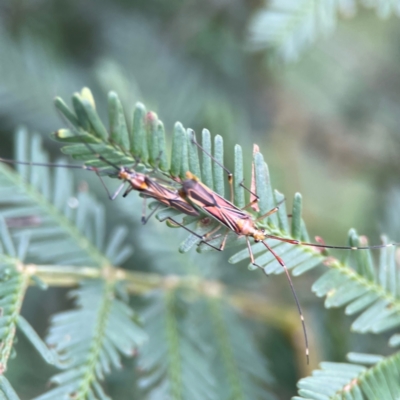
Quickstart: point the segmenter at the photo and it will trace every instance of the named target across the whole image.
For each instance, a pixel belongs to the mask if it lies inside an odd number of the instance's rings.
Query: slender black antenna
[[[367,246],[336,246],[328,245],[317,243],[316,244],[312,243],[304,242],[297,240],[284,238],[272,235],[266,234],[266,238],[274,239],[285,242],[295,245],[300,245],[321,248],[337,249],[346,250],[360,250],[377,249],[389,247],[393,247],[400,246],[400,243],[393,243],[377,245]]]
[[[62,164],[54,163],[45,163],[27,162],[14,160],[10,159],[0,158],[0,161],[5,163],[14,164],[19,164],[33,166],[60,167],[67,168],[80,169],[91,170],[91,171],[98,170],[94,167],[83,165]]]

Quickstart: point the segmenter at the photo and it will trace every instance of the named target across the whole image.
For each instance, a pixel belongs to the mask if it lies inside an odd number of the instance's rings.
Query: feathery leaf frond
[[[18,396],[12,387],[10,383],[4,375],[0,375],[0,392],[2,400],[19,400]]]
[[[21,263],[17,258],[17,254],[21,249],[21,242],[17,249],[16,249],[5,224],[4,219],[0,216],[0,280],[1,284],[0,289],[0,299],[1,315],[0,322],[1,326],[0,331],[0,371],[2,375],[6,369],[8,360],[10,356],[15,336],[20,311],[30,279],[29,274],[22,272]]]
[[[104,245],[103,240],[104,230],[98,229],[104,217],[104,210],[87,191],[81,191],[76,195],[73,191],[73,184],[71,172],[63,168],[57,168],[51,180],[48,168],[17,164],[19,174],[12,170],[1,162],[0,167],[0,186],[1,190],[0,211],[4,218],[31,218],[32,222],[22,233],[30,235],[30,244],[27,250],[26,258],[30,261],[36,261],[47,263],[94,265],[110,265],[108,261],[94,245],[101,245],[100,251]],[[47,163],[48,158],[41,148],[41,140],[39,136],[33,135],[32,140],[28,141],[28,133],[22,129],[17,132],[17,150],[16,159],[25,162]],[[20,229],[13,229],[13,236],[17,237],[21,235]]]
[[[167,293],[155,292],[149,299],[143,311],[144,323],[150,339],[139,351],[139,366],[142,372],[139,383],[143,390],[150,393],[148,398],[155,399],[161,394],[169,393],[171,397],[178,399],[207,399],[212,400],[234,398],[240,399],[255,398],[270,400],[275,398],[268,389],[273,381],[263,358],[259,353],[244,326],[235,313],[222,299],[207,299],[201,296],[189,296],[184,290],[171,287]],[[251,364],[245,361],[251,359]]]
[[[352,252],[353,259],[344,263],[334,260],[329,264],[330,270],[324,274],[314,283],[312,290],[320,297],[326,296],[325,308],[346,306],[345,313],[351,315],[362,312],[352,324],[352,330],[361,333],[380,333],[388,331],[400,326],[400,288],[398,283],[400,274],[395,257],[395,247],[388,247],[380,249],[380,259],[378,268],[376,271],[372,261],[372,256],[369,250]],[[349,234],[349,242],[351,246],[358,246],[361,240],[352,229]],[[388,243],[387,238],[383,237],[383,243]],[[354,264],[354,268],[349,267]],[[361,244],[366,245],[365,241]]]
[[[133,311],[125,304],[114,296],[115,287],[113,283],[107,283],[99,281],[90,281],[84,283],[81,288],[70,292],[70,296],[75,298],[76,305],[79,309],[58,313],[52,317],[52,324],[47,340],[50,346],[54,347],[59,354],[64,354],[66,370],[52,377],[51,382],[59,386],[36,398],[41,400],[63,398],[69,395],[84,399],[102,399],[107,398],[99,382],[104,379],[104,375],[110,373],[112,368],[121,368],[120,353],[130,357],[135,354],[136,348],[142,344],[145,339],[145,334],[133,319]]]
[[[112,264],[122,261],[131,254],[131,247],[121,244],[128,233],[125,228],[117,228],[112,240],[104,244],[104,209],[86,192],[81,192],[75,197],[72,191],[72,179],[70,173],[64,169],[57,170],[55,180],[50,179],[48,169],[26,165],[18,165],[22,177],[1,163],[0,172],[2,196],[0,213],[15,225],[16,219],[29,217],[29,222],[34,222],[21,233],[16,227],[9,236],[4,223],[1,230],[3,247],[13,258],[26,253],[27,260],[38,260],[58,264],[61,269],[63,264],[92,265],[103,270],[100,279],[82,283],[81,288],[70,293],[76,298],[77,310],[64,312],[54,315],[50,329],[49,341],[58,353],[61,361],[58,366],[66,370],[51,379],[59,386],[39,397],[45,399],[76,394],[80,398],[106,398],[99,382],[111,368],[120,364],[120,354],[132,356],[133,350],[143,342],[145,335],[133,318],[134,312],[121,301],[115,298],[116,288]],[[36,135],[30,144],[25,130],[19,130],[19,161],[45,163],[48,159],[41,149],[40,140]],[[7,311],[17,313],[9,323],[15,323],[30,275],[18,274],[18,268],[9,269],[9,257],[3,256],[4,269],[15,271],[4,290],[8,288],[7,297],[17,290],[22,294],[13,298],[20,306],[8,307]],[[49,354],[41,344],[35,332],[30,329],[21,317],[18,322],[25,334],[50,363]],[[17,251],[12,244],[18,239],[21,243]],[[25,238],[28,233],[32,243],[27,245]],[[15,325],[6,331],[15,332]],[[5,354],[8,347],[3,347]]]
[[[400,395],[399,377],[400,365],[400,353],[397,353],[390,357],[361,357],[361,359],[367,359],[367,363],[370,364],[369,359],[377,363],[371,368],[364,367],[363,365],[342,363],[325,362],[321,363],[321,370],[317,370],[313,372],[312,376],[300,380],[298,384],[299,392],[299,397],[295,396],[292,400],[311,399],[342,400],[347,399],[367,400],[384,399],[397,399]]]
[[[0,305],[1,309],[0,326],[0,374],[4,374],[7,367],[7,363],[13,349],[14,341],[17,327],[27,338],[46,362],[55,365],[60,365],[55,353],[46,346],[31,326],[20,314],[23,301],[29,284],[33,281],[37,282],[29,265],[24,265],[22,259],[25,254],[28,243],[27,235],[21,235],[19,243],[12,239],[3,217],[0,214]]]
[[[339,15],[342,14],[347,17],[352,16],[356,13],[357,4],[355,0],[332,1],[320,0],[274,0],[268,2],[254,17],[249,26],[249,47],[256,51],[268,48],[275,52],[283,61],[292,61],[297,59],[300,53],[320,36],[331,34],[336,27]],[[367,7],[376,9],[377,15],[383,19],[394,13],[400,16],[400,7],[397,0],[365,0],[360,2]]]

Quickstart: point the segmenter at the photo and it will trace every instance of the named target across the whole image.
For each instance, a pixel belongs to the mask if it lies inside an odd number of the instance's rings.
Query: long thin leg
[[[282,259],[266,242],[262,241],[262,242],[266,248],[270,251],[275,258],[283,268],[287,277],[288,280],[297,306],[301,321],[302,324],[305,343],[306,351],[307,365],[309,362],[309,351],[308,340],[305,322],[304,316],[302,312],[301,306],[295,291],[294,286],[287,267]]]
[[[241,210],[244,210],[252,206],[258,202],[260,200],[257,198],[253,200],[243,207],[242,206]]]
[[[207,155],[218,165],[227,173],[228,177],[228,181],[230,188],[230,200],[233,204],[234,200],[233,181],[233,174],[221,163],[198,143],[196,139],[195,133],[196,132],[192,131],[192,137],[191,139],[193,144],[194,144],[202,151]]]
[[[244,185],[244,180],[238,184],[242,187],[248,192],[256,198],[251,202],[253,204],[259,201],[259,196],[251,190]]]
[[[219,251],[223,251],[225,247],[226,243],[230,231],[231,230],[227,229],[225,234],[220,234],[205,238],[199,244],[199,245],[202,243],[208,244],[208,242],[216,239],[222,236],[223,236],[223,239],[218,249]],[[222,227],[218,227],[218,229],[213,229],[214,233],[220,229]],[[209,234],[211,233],[210,231]]]
[[[234,202],[233,177],[233,173],[217,160],[208,152],[197,142],[196,137],[194,131],[192,131],[192,143],[193,143],[202,151],[207,155],[218,165],[227,173],[228,177],[228,182],[230,186],[230,200],[233,204]],[[241,209],[244,209],[251,206],[259,201],[259,196],[255,193],[246,187],[243,183],[245,181],[241,181],[239,185],[241,186],[252,195],[256,198],[248,204],[243,208]]]
[[[117,189],[114,194],[111,194],[106,186],[104,181],[100,175],[99,174],[97,170],[95,170],[96,174],[100,180],[103,186],[107,193],[110,200],[114,201],[124,187],[126,183],[127,182],[122,182],[120,186]]]
[[[184,225],[175,220],[170,217],[167,217],[159,221],[162,222],[167,221],[167,220],[171,222],[177,226],[181,227],[190,233],[194,235],[200,239],[203,240],[204,237],[199,235],[195,232],[191,230]],[[214,246],[207,242],[203,242],[206,244],[216,250],[220,251],[220,249]]]
[[[124,193],[123,193],[122,197],[123,197],[125,198],[130,192],[134,190],[132,186],[128,186],[128,187]]]
[[[146,217],[146,207],[147,199],[145,198],[144,197],[143,204],[142,216],[141,221],[144,226],[148,221],[154,214],[159,208],[161,205],[161,203],[157,204],[157,206],[152,210],[150,214]]]
[[[142,224],[145,224],[147,222],[146,219],[146,212],[147,198],[145,198],[147,197],[143,198],[142,207],[142,215],[141,220]]]
[[[223,227],[220,225],[216,226],[215,228],[208,232],[204,235],[203,234],[203,238],[207,239],[208,238],[212,237],[212,235],[213,235],[221,229]]]
[[[282,204],[285,200],[286,199],[282,199],[277,205],[269,211],[263,215],[257,218],[254,222],[257,222],[268,217],[269,216],[277,212],[279,209],[280,204]]]
[[[258,222],[258,221],[262,220],[275,213],[279,210],[279,207],[277,206],[275,207],[263,215],[254,220],[254,222]]]

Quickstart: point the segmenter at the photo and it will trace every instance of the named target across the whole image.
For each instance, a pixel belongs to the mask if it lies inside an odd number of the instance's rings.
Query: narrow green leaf
[[[369,292],[362,296],[358,299],[354,301],[346,307],[345,312],[346,315],[352,315],[364,309],[374,302],[380,297],[377,293]]]
[[[337,285],[341,284],[348,279],[342,275],[338,270],[332,269],[323,275],[314,283],[312,287],[312,291],[319,297],[326,295],[331,289],[337,287]]]
[[[122,106],[118,96],[115,92],[111,91],[108,95],[108,108],[110,127],[110,137],[113,142],[118,145],[123,149],[129,150],[129,135],[126,120],[125,113]],[[102,136],[105,141],[108,136],[107,132],[105,132],[106,136]]]
[[[346,358],[351,362],[359,364],[368,365],[373,365],[384,359],[384,356],[380,355],[373,354],[359,353],[355,352],[351,352],[347,354]]]
[[[181,151],[182,149],[181,168],[180,175],[181,179],[185,179],[186,175],[186,174],[189,170],[189,155],[188,151],[189,141],[188,134],[187,136],[186,131],[183,130],[182,135],[182,146]]]
[[[81,99],[89,102],[93,109],[95,110],[96,108],[95,101],[92,93],[90,89],[86,87],[83,87],[80,93]]]
[[[362,388],[365,389],[368,385],[368,389],[372,394],[373,392],[373,399],[390,399],[390,393],[387,392],[387,388],[383,386],[378,377],[378,371],[375,371],[375,374],[367,373],[363,381]]]
[[[93,129],[92,131],[94,135],[102,140],[108,140],[108,133],[92,104],[89,100],[81,99],[79,104],[82,106],[86,114],[88,120],[90,124]],[[89,131],[89,127],[85,130]]]
[[[397,314],[387,317],[372,329],[373,334],[374,333],[381,333],[396,327],[400,325],[400,315]]]
[[[36,332],[32,327],[26,320],[19,314],[17,322],[18,327],[20,330],[30,342],[38,352],[45,362],[49,364],[56,365],[59,367],[62,367],[57,358],[57,354],[53,351],[48,348],[47,346],[41,339]]]
[[[211,138],[211,134],[207,129],[203,129],[202,134],[202,146],[204,150],[202,154],[202,181],[206,186],[212,190],[214,190],[214,186],[212,160],[210,156],[212,153]]]
[[[295,276],[299,276],[307,271],[312,269],[321,264],[321,263],[324,259],[325,258],[321,256],[319,257],[314,257],[310,259],[307,261],[303,262],[292,270],[292,275]]]
[[[75,93],[72,97],[72,102],[75,113],[78,120],[79,126],[81,127],[86,131],[91,132],[89,119],[88,118],[85,108],[83,104],[81,96],[79,93]]]
[[[379,284],[385,289],[387,288],[388,272],[387,272],[389,264],[388,252],[389,248],[385,247],[381,249],[380,248],[379,265],[379,275],[378,273],[379,280]],[[386,236],[382,236],[382,244],[386,244],[388,243],[388,239]]]
[[[302,210],[302,197],[300,193],[296,193],[294,197],[293,203],[292,218],[292,225],[291,229],[292,233],[292,237],[296,239],[300,239],[301,237],[301,226],[302,216],[301,218]]]
[[[28,159],[28,133],[25,127],[21,127],[17,129],[14,150],[14,158],[17,160],[26,162]],[[29,177],[29,173],[30,169],[28,165],[16,164],[16,168],[19,173],[24,180],[28,181]]]
[[[358,285],[352,281],[348,281],[337,287],[330,293],[326,299],[325,303],[326,307],[340,307],[359,297],[369,290],[365,286]]]
[[[311,241],[304,221],[302,218],[301,223],[301,229],[300,240],[304,242],[309,242]]]
[[[372,326],[388,312],[387,308],[386,308],[388,304],[388,300],[383,300],[379,300],[373,305],[361,314],[353,323],[351,327],[355,331],[364,333],[369,331]]]
[[[398,280],[398,275],[400,272],[398,272],[396,260],[396,248],[394,247],[389,247],[391,248],[387,248],[387,260],[388,264],[387,269],[388,283],[388,287],[393,296],[397,297],[400,283],[400,279],[399,278]]]
[[[195,133],[193,130],[189,129],[186,131],[189,139],[188,143],[189,157],[189,167],[191,172],[195,175],[201,180],[202,180],[202,178],[198,153],[198,148],[194,141],[195,139]]]
[[[30,240],[30,232],[28,231],[24,231],[19,238],[19,241],[17,251],[17,258],[21,261],[23,261],[28,251]]]
[[[260,214],[262,215],[268,212],[272,208],[268,208],[272,201],[268,197],[269,193],[268,192],[268,182],[267,171],[265,167],[265,163],[262,154],[257,151],[254,155],[254,163],[256,186],[256,192],[259,198],[258,205],[260,210]]]
[[[38,287],[42,290],[47,290],[49,285],[37,276],[33,275],[31,278],[31,279],[35,284]]]
[[[371,250],[364,250],[360,251],[353,252],[353,256],[355,257],[357,267],[357,271],[363,276],[372,281],[376,280],[375,279],[375,271],[371,254]],[[350,246],[358,247],[363,246],[368,246],[368,243],[366,242],[361,243],[360,239],[355,230],[351,229],[349,232],[349,238]]]
[[[200,239],[195,235],[191,234],[180,244],[179,248],[179,252],[181,253],[185,253],[191,249],[194,245],[198,244],[198,243]]]
[[[61,112],[74,127],[79,128],[80,126],[79,122],[75,115],[69,108],[65,102],[59,97],[55,97],[54,104],[57,109]]]
[[[285,196],[281,193],[275,189],[274,194],[275,192],[275,203],[279,208],[278,212],[279,226],[281,230],[284,234],[289,234],[290,232],[289,223],[287,215],[286,204]]]
[[[159,156],[159,164],[158,162],[159,168],[163,171],[168,171],[169,167],[167,151],[166,143],[164,126],[162,122],[159,120],[157,124],[157,136],[158,140]]]
[[[11,256],[12,257],[16,257],[17,253],[12,240],[5,221],[2,215],[0,215],[0,235],[1,241],[5,248],[7,254]]]
[[[223,197],[225,197],[224,172],[223,168],[214,161],[213,168],[214,191],[219,194]],[[223,139],[220,135],[216,135],[214,139],[214,159],[222,165],[224,165],[224,158]]]
[[[364,400],[364,397],[359,386],[353,386],[351,390],[352,400]]]
[[[242,185],[244,181],[243,160],[243,154],[241,146],[235,144],[234,151],[234,178],[233,182],[234,186],[234,202],[240,209],[246,206],[245,200],[245,196],[244,189]]]
[[[0,378],[0,390],[4,393],[5,397],[6,400],[19,400],[19,398],[15,391],[7,379],[4,375],[1,375]]]
[[[400,334],[394,334],[389,340],[389,346],[394,347],[396,347],[400,345]]]
[[[133,120],[131,133],[130,138],[130,148],[133,156],[140,159],[144,162],[148,161],[148,156],[147,139],[145,125],[146,107],[141,103],[137,103],[133,113]]]
[[[85,142],[90,144],[93,143],[98,143],[98,140],[91,135],[84,131],[80,128],[76,129],[78,130],[61,129],[55,132],[51,133],[52,138],[58,141],[62,141],[64,143],[80,143]]]
[[[329,398],[328,396],[319,394],[309,390],[300,389],[299,392],[300,395],[307,399],[314,400],[329,400]]]
[[[172,144],[171,163],[171,174],[174,178],[180,176],[182,160],[184,137],[185,132],[183,127],[181,123],[177,122],[174,127],[174,131]]]
[[[157,133],[157,129],[158,117],[156,113],[152,112],[147,112],[145,119],[145,124],[148,144],[149,154],[149,161],[152,166],[157,166],[159,162],[160,152],[159,143]]]

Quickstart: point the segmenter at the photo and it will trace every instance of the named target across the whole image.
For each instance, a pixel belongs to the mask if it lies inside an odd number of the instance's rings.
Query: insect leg
[[[254,222],[258,222],[258,221],[262,220],[275,213],[279,210],[279,207],[277,206],[275,207],[263,215],[254,220]]]
[[[166,218],[160,220],[160,222],[169,221],[175,225],[181,227],[190,233],[194,235],[203,241],[204,237],[191,230],[184,225],[175,220],[170,217],[166,217]],[[212,245],[206,241],[204,241],[204,243],[216,250],[220,251],[220,249]]]
[[[152,210],[150,214],[146,217],[146,206],[147,200],[146,196],[143,200],[143,204],[142,215],[141,221],[143,225],[147,223],[148,221],[159,208],[161,205],[161,203],[157,204],[157,206]]]
[[[230,170],[229,170],[222,164],[213,156],[198,143],[196,139],[195,133],[192,129],[192,135],[191,139],[193,144],[194,144],[203,152],[207,155],[218,165],[227,173],[228,177],[228,181],[230,188],[230,200],[233,204],[234,200],[233,181],[233,175]]]
[[[223,236],[223,239],[218,249],[219,251],[223,251],[225,247],[229,232],[231,230],[227,229],[225,234],[220,234],[212,236],[215,233],[222,227],[220,226],[219,226],[217,227],[203,236],[205,238],[198,244],[204,243],[208,245],[210,244],[208,242],[216,239],[222,236]]]
[[[264,241],[262,241],[262,242],[266,248],[270,251],[275,258],[283,268],[284,270],[290,285],[296,304],[300,317],[302,325],[305,343],[306,351],[307,365],[309,362],[309,351],[308,340],[305,322],[304,316],[302,312],[301,306],[295,291],[294,286],[287,267],[281,257]]]
[[[107,193],[110,200],[114,201],[124,187],[125,186],[125,182],[122,182],[115,192],[114,194],[111,194],[106,186],[104,181],[96,169],[95,172],[102,184]],[[129,188],[128,189],[129,191]]]

